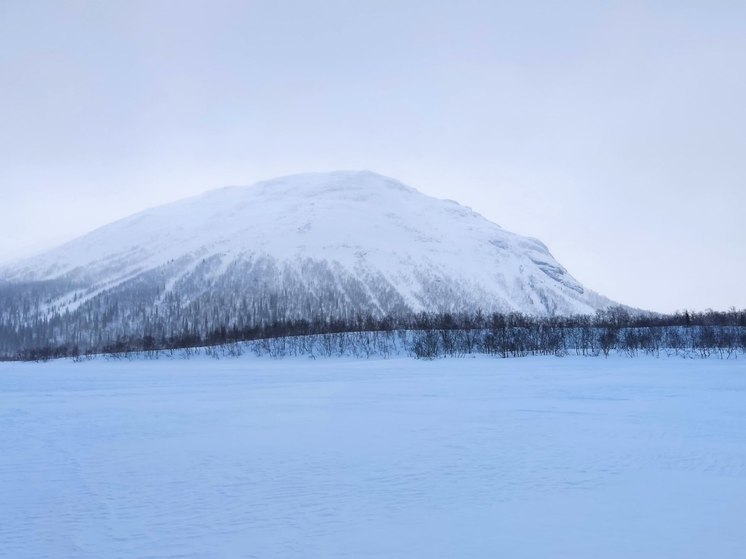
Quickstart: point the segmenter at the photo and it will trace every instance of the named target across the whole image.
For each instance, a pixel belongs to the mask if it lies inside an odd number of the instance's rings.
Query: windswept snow
[[[0,364],[0,555],[15,559],[128,557],[385,558],[660,558],[746,557],[746,405],[746,363],[741,360],[529,358],[517,360],[467,359],[424,362],[407,359],[377,361],[260,359],[19,364]]]
[[[511,233],[456,202],[428,197],[396,180],[370,172],[343,171],[289,176],[246,187],[229,187],[142,212],[107,226],[49,252],[5,269],[0,275],[13,281],[63,280],[70,283],[70,292],[50,298],[53,308],[74,310],[85,301],[142,277],[166,292],[181,284],[221,290],[219,279],[232,270],[249,279],[252,263],[263,262],[280,271],[271,281],[282,292],[286,276],[304,276],[311,263],[332,273],[340,299],[351,296],[343,285],[355,285],[353,292],[367,292],[372,310],[389,309],[401,303],[414,311],[490,310],[524,312],[532,315],[590,313],[612,302],[586,289],[559,264],[540,241]],[[229,279],[234,295],[257,288],[250,278],[245,286]],[[82,285],[88,295],[74,302],[69,299]],[[313,293],[318,287],[310,284],[303,288]]]

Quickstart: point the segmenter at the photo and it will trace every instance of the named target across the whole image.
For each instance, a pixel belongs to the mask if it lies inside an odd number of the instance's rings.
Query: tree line
[[[188,357],[196,353],[204,353],[216,357],[240,355],[247,352],[275,357],[307,355],[311,357],[324,356],[385,357],[404,354],[423,359],[483,354],[501,357],[517,357],[533,355],[571,355],[604,356],[619,354],[633,357],[641,354],[733,358],[746,352],[746,310],[712,311],[685,311],[669,314],[636,313],[620,306],[599,311],[594,315],[536,317],[518,313],[485,313],[479,312],[445,313],[391,314],[383,317],[359,314],[353,317],[318,317],[314,319],[280,319],[258,324],[222,325],[206,329],[198,323],[184,322],[180,331],[169,334],[147,331],[118,335],[82,345],[74,339],[64,339],[56,344],[42,338],[37,343],[11,351],[0,347],[0,359],[38,361],[64,357],[78,359],[100,354],[115,358],[141,356],[154,358],[165,355]]]

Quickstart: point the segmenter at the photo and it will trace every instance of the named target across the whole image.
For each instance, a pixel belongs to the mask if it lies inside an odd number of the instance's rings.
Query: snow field
[[[168,291],[177,291],[184,297],[219,287],[229,293],[238,291],[232,282],[246,281],[240,292],[255,288],[253,273],[262,272],[265,266],[284,271],[267,284],[281,284],[289,275],[307,277],[310,265],[321,266],[336,280],[335,292],[342,299],[362,296],[347,284],[353,283],[367,290],[367,312],[376,312],[400,300],[415,312],[442,308],[514,311],[532,315],[563,314],[591,314],[614,303],[585,289],[552,256],[543,242],[509,232],[477,213],[452,201],[435,199],[392,179],[369,171],[338,171],[329,173],[311,173],[282,177],[245,187],[226,187],[137,213],[35,257],[0,268],[0,277],[15,282],[46,280],[61,281],[63,286],[43,298],[54,302],[45,311],[68,309],[72,312],[103,293],[146,285],[164,297]],[[323,282],[303,288],[313,294],[331,284],[326,275]],[[283,287],[299,290],[295,284]]]
[[[0,364],[0,556],[11,558],[201,558],[205,557],[318,558],[540,558],[657,558],[746,557],[746,472],[746,361],[600,358],[445,359],[427,363],[406,358],[387,360],[275,360],[246,357],[237,360],[107,361]]]

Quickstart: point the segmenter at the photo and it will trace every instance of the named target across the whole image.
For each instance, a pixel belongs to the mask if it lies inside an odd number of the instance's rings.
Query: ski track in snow
[[[44,364],[0,364],[0,556],[11,558],[192,558],[215,557],[391,558],[478,557],[659,558],[746,557],[746,365],[746,361],[599,358],[451,359],[432,362],[409,360],[270,360],[245,357],[237,360],[51,362]]]

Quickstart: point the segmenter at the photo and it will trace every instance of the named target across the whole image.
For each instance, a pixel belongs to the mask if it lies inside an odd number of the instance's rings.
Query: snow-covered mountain
[[[43,254],[0,269],[0,278],[35,295],[38,315],[81,313],[118,328],[142,328],[142,323],[169,315],[172,320],[203,320],[212,324],[245,324],[291,318],[348,317],[357,314],[381,315],[411,312],[515,311],[533,315],[589,313],[613,303],[583,287],[555,260],[541,241],[510,233],[475,212],[452,201],[431,198],[395,180],[372,172],[344,172],[293,175],[243,187],[228,187],[135,214]]]

